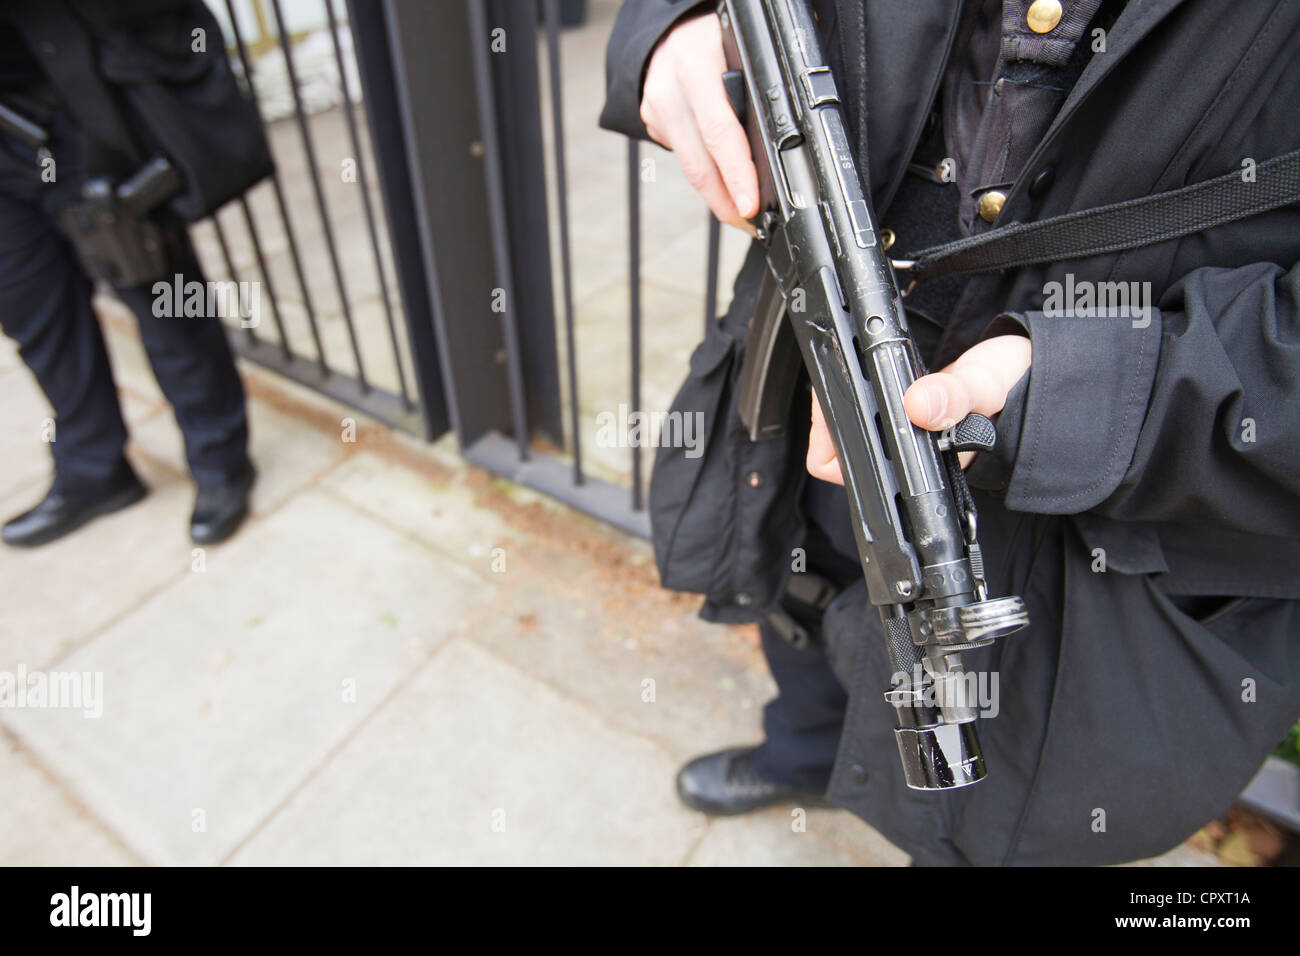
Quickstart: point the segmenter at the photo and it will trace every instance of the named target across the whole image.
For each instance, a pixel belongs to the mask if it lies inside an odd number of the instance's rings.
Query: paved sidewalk
[[[132,438],[130,455],[153,491],[144,502],[32,553],[0,548],[0,671],[103,673],[103,717],[69,709],[0,710],[0,855],[2,864],[309,864],[342,863],[902,864],[907,856],[848,814],[815,809],[800,833],[788,808],[716,822],[680,807],[672,791],[675,767],[698,751],[757,737],[761,705],[773,692],[751,629],[710,627],[694,618],[694,600],[658,590],[649,546],[462,464],[446,442],[429,448],[258,369],[243,367],[251,397],[254,454],[261,471],[253,519],[231,543],[194,551],[184,533],[192,498],[177,430],[147,366],[131,321],[112,303],[102,309]],[[46,404],[8,342],[0,338],[0,513],[9,514],[38,499],[48,480],[48,452],[39,437]],[[1208,862],[1183,849],[1164,862]],[[342,440],[347,418],[357,419],[356,442]]]

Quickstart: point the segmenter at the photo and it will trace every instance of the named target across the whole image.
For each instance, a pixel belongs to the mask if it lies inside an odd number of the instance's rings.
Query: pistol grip
[[[743,123],[745,119],[746,99],[745,85],[743,73],[736,68],[723,73],[722,78],[725,91],[732,108],[739,120]]]

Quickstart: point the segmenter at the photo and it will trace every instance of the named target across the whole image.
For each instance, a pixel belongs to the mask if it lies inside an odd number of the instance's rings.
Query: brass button
[[[1027,22],[1030,29],[1037,33],[1041,34],[1049,32],[1057,26],[1062,16],[1062,7],[1059,0],[1034,0],[1027,11]]]
[[[994,222],[1001,211],[1006,200],[1006,195],[999,191],[989,191],[981,196],[978,202],[978,211],[981,218],[990,223]]]
[[[882,251],[887,251],[892,248],[896,240],[894,232],[891,229],[885,228],[880,230],[880,238]]]

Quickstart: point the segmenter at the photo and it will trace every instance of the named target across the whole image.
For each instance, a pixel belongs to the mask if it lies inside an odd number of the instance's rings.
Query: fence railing
[[[575,309],[575,268],[582,264],[572,234],[569,142],[565,132],[564,73],[561,0],[463,0],[434,4],[410,0],[349,0],[347,22],[361,83],[369,141],[384,147],[370,151],[358,125],[341,20],[328,0],[322,0],[340,87],[339,100],[361,200],[366,243],[352,239],[347,259],[337,243],[332,207],[340,193],[319,154],[325,128],[303,103],[280,0],[266,0],[291,92],[301,177],[312,187],[300,205],[287,195],[286,163],[267,187],[274,203],[243,200],[223,217],[235,217],[264,281],[274,317],[269,335],[248,328],[236,338],[241,354],[393,424],[434,437],[450,426],[466,459],[639,535],[648,533],[646,484],[651,453],[644,440],[626,443],[626,468],[609,468],[609,454],[593,457],[594,424],[584,407],[583,335],[628,339],[620,404],[644,412],[643,183],[647,146],[626,144],[626,312],[581,329]],[[710,217],[699,255],[704,267],[704,322],[714,318],[719,269],[719,225]],[[362,268],[379,277],[366,336],[360,334],[352,286]],[[234,32],[235,54],[246,79],[257,75],[230,0],[224,0]],[[216,242],[230,276],[239,274],[228,223],[214,216]],[[397,373],[380,385],[369,368],[381,338],[375,334],[374,314],[382,315],[384,359]],[[284,238],[277,265],[261,233],[268,216]],[[290,324],[285,282],[291,274],[303,315]],[[384,215],[377,215],[369,193],[372,169],[380,187]],[[297,220],[313,212],[321,224],[320,243]],[[275,123],[274,147],[287,151],[286,120]],[[317,292],[332,291],[338,307],[322,313]],[[393,272],[397,294],[390,294],[387,272]],[[617,337],[608,322],[624,324]]]
[[[569,225],[569,187],[566,163],[565,113],[560,79],[564,68],[560,55],[560,0],[539,0],[538,4],[518,3],[511,5],[522,12],[512,16],[503,3],[469,1],[470,40],[480,92],[487,86],[486,75],[494,59],[490,54],[490,30],[494,24],[510,31],[541,21],[549,76],[549,132],[554,188],[548,208],[558,223],[558,252],[567,385],[567,434],[561,448],[540,452],[534,442],[520,440],[520,435],[534,435],[529,403],[517,401],[525,388],[513,373],[507,383],[512,396],[513,442],[497,431],[462,438],[465,456],[477,464],[543,491],[575,507],[638,534],[647,534],[646,493],[648,447],[633,441],[627,449],[630,468],[628,487],[593,475],[584,466],[583,439],[591,433],[582,419],[579,398],[581,387],[573,299],[573,255]],[[643,334],[641,205],[642,145],[631,141],[626,146],[627,268],[628,297],[625,321],[629,327],[625,400],[631,410],[643,410]],[[510,266],[505,238],[517,225],[509,210],[490,202],[489,226],[498,274],[508,274]],[[703,258],[707,259],[705,322],[711,321],[716,297],[719,266],[719,229],[711,216]],[[505,174],[496,137],[483,137],[489,194],[502,195],[504,187],[494,179]],[[505,91],[526,108],[536,96],[537,77]],[[503,316],[508,365],[512,370],[518,364],[511,352],[519,347],[517,337],[509,336],[510,317]],[[490,129],[495,119],[491,106],[480,103],[480,123]],[[539,163],[545,159],[539,154],[530,160]]]
[[[390,243],[383,218],[375,214],[370,181],[372,158],[356,122],[356,96],[348,77],[355,70],[340,38],[352,25],[338,17],[332,3],[322,0],[320,4],[340,88],[338,111],[346,128],[347,172],[333,175],[324,173],[316,140],[327,133],[319,125],[320,112],[311,116],[301,94],[301,80],[281,0],[258,0],[279,56],[274,65],[283,69],[297,135],[295,145],[286,134],[285,120],[266,123],[278,167],[269,180],[194,230],[201,253],[205,229],[210,229],[222,270],[233,280],[255,269],[270,319],[267,326],[245,323],[233,342],[237,351],[246,358],[362,410],[387,423],[432,437],[446,425],[440,420],[441,394],[413,385],[408,367],[433,358],[415,340],[400,344],[402,319],[395,305],[383,248]],[[343,263],[338,241],[339,217],[330,200],[359,191],[367,253]],[[233,44],[232,64],[253,92],[258,88],[259,70],[232,0],[221,0]],[[366,271],[378,318],[366,324],[365,348],[357,314],[358,298],[348,279]],[[295,203],[286,194],[306,183],[310,188],[310,203]],[[328,308],[321,304],[322,278],[334,300]],[[373,367],[383,365],[385,382],[379,383]],[[286,176],[296,177],[292,187],[286,186]]]

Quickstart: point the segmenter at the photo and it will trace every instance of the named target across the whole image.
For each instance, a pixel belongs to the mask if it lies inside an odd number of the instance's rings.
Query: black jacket
[[[983,862],[1112,862],[1167,848],[1228,804],[1300,709],[1300,389],[1300,211],[1293,206],[1144,249],[972,278],[949,320],[936,361],[947,361],[1005,322],[1020,324],[1034,340],[1033,364],[998,421],[999,450],[977,458],[969,479],[979,489],[982,542],[994,565],[995,593],[1024,593],[1035,624],[985,660],[1005,677],[1003,716],[980,725],[990,759],[990,781],[937,799],[900,790],[881,692],[889,675],[877,641],[860,639],[874,625],[860,593],[844,595],[828,618],[827,633],[852,701],[831,794],[923,859]],[[1199,182],[1300,147],[1293,109],[1300,100],[1300,3],[1220,0],[1130,1],[1010,190],[998,223],[1035,220]],[[757,264],[751,261],[736,284],[737,300],[696,353],[679,404],[708,413],[715,427],[701,459],[661,449],[650,496],[664,584],[706,594],[706,618],[749,620],[779,600],[804,526],[798,508],[806,417],[797,409],[788,441],[747,443],[735,419],[732,374],[738,368]],[[883,222],[936,95],[961,10],[952,0],[866,1],[869,187]],[[637,114],[644,63],[658,38],[695,4],[643,0],[625,5],[610,43],[604,127],[644,137]],[[1045,288],[1070,274],[1076,282],[1150,282],[1158,306],[1145,326],[1128,316],[1050,318],[1043,311]],[[1194,616],[1170,598],[1214,594],[1230,600],[1212,615]],[[1096,808],[1110,809],[1110,838],[1098,839],[1087,817]],[[1243,701],[1243,680],[1269,691]]]
[[[130,175],[155,155],[166,155],[183,176],[185,188],[168,203],[172,212],[188,222],[204,217],[272,172],[272,160],[256,108],[241,92],[229,67],[220,26],[201,0],[0,0],[0,19],[12,24],[85,136],[90,175],[104,173],[120,179]]]

